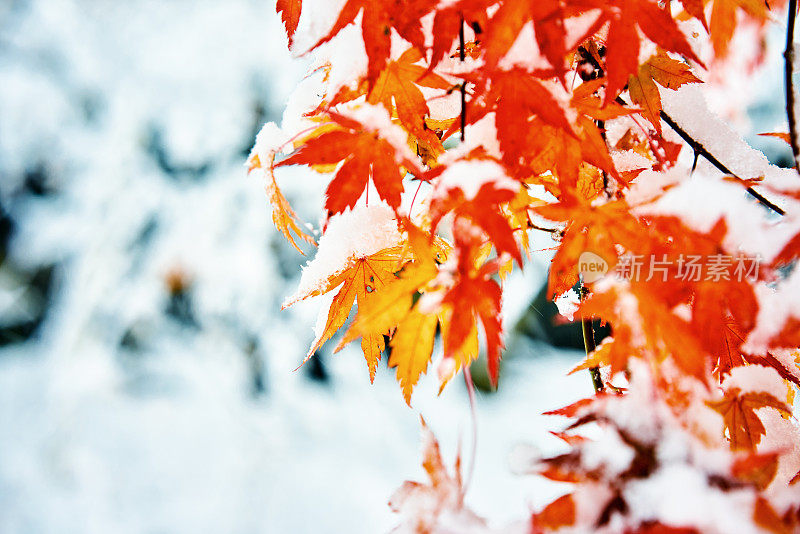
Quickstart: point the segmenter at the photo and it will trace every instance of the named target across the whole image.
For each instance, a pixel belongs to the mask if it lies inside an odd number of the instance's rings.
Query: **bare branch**
[[[792,149],[796,169],[800,172],[800,168],[797,163],[800,161],[800,145],[798,142],[797,123],[795,115],[795,103],[793,83],[793,71],[794,55],[793,38],[797,7],[797,0],[789,0],[786,40],[786,47],[784,53],[784,69],[786,101],[786,109],[788,121],[790,142]]]

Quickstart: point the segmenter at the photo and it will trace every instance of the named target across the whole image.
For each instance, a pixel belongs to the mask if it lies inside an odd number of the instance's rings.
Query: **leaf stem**
[[[792,148],[795,167],[800,173],[800,168],[798,164],[800,160],[800,143],[798,142],[797,123],[795,115],[795,103],[793,83],[793,71],[794,53],[793,38],[797,7],[797,0],[789,0],[786,40],[786,45],[784,53],[784,66],[786,109],[788,119],[790,143]]]
[[[594,335],[594,331],[591,318],[585,318],[581,311],[581,322],[585,351],[587,358],[596,350],[596,344]],[[598,366],[594,366],[589,368],[591,378],[595,393],[603,392],[605,388]],[[579,291],[581,302],[589,294],[582,282]]]
[[[476,460],[478,432],[477,426],[476,399],[475,390],[469,365],[463,367],[463,374],[468,394],[470,409],[470,413],[472,425],[472,445],[469,463],[462,488],[462,499],[468,488],[471,481],[475,466]]]

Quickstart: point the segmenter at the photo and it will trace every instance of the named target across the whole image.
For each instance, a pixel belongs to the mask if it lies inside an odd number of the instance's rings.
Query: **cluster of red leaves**
[[[338,289],[323,330],[309,356],[343,327],[356,302],[356,316],[338,347],[359,338],[373,379],[388,337],[391,367],[395,367],[406,401],[432,358],[437,331],[441,332],[444,362],[443,383],[478,357],[482,336],[491,382],[497,384],[502,347],[502,277],[515,260],[519,267],[531,252],[527,233],[540,229],[536,221],[549,220],[559,241],[549,274],[549,296],[560,295],[580,284],[579,258],[586,250],[602,257],[612,270],[625,255],[666,258],[736,253],[722,246],[729,231],[723,219],[703,233],[676,216],[639,214],[626,195],[644,170],[661,172],[675,166],[682,146],[663,136],[661,92],[697,82],[703,66],[685,29],[693,19],[703,28],[718,60],[726,54],[738,20],[745,17],[759,26],[767,22],[767,6],[759,0],[682,0],[675,4],[653,0],[454,0],[347,0],[334,24],[312,49],[332,41],[348,24],[360,24],[368,65],[362,77],[330,90],[306,116],[315,126],[295,140],[295,152],[279,162],[251,159],[251,167],[269,169],[302,164],[334,175],[327,186],[325,208],[330,219],[365,201],[371,184],[394,213],[402,242],[371,255],[351,258],[346,268],[330,274],[324,284],[301,298]],[[664,277],[632,279],[621,284],[584,283],[580,314],[610,323],[614,337],[601,345],[578,368],[608,368],[607,381],[625,376],[633,359],[648,362],[670,408],[687,409],[675,389],[685,379],[711,391],[736,367],[756,364],[775,368],[793,387],[799,385],[797,369],[778,360],[770,351],[796,349],[800,342],[800,318],[790,316],[761,353],[744,350],[759,315],[757,290],[800,256],[800,237],[797,233],[755,279],[694,280],[679,276],[679,262],[672,261]],[[767,407],[790,413],[782,398],[730,390],[708,403],[723,417],[731,449],[754,452],[765,430],[755,410]],[[533,518],[537,530],[573,524],[574,504],[564,496]],[[270,189],[279,227],[290,239],[289,230],[308,240],[273,179]],[[533,26],[537,64],[506,60],[527,25]],[[404,141],[377,126],[349,111],[366,107],[382,111],[404,134]],[[302,0],[277,0],[291,45],[302,9]],[[491,139],[470,140],[469,150],[447,151],[459,131],[468,136],[491,118]],[[462,109],[447,117],[431,117],[431,100],[461,94]],[[594,479],[592,474],[568,469],[573,455],[552,461],[552,468],[573,483]],[[423,187],[429,194],[413,223],[401,194]],[[499,169],[503,177],[480,175],[472,185],[453,183],[451,177],[467,169]],[[613,155],[621,153],[639,155],[640,168],[618,170]],[[611,145],[605,124],[623,119],[632,125]],[[645,477],[655,468],[648,456],[638,463],[633,478]],[[637,436],[622,437],[639,454],[649,454]],[[593,401],[591,421],[603,421],[603,402]],[[639,532],[667,532],[656,525],[639,525]],[[755,512],[777,514],[765,500]],[[392,44],[402,43],[402,53],[393,58]],[[603,514],[619,512],[612,501]],[[641,63],[642,49],[653,53]],[[741,181],[742,195],[751,182]]]
[[[752,502],[751,524],[771,532],[793,532],[800,524],[800,499],[788,497],[779,513],[762,494],[776,478],[781,451],[756,452],[755,447],[760,437],[749,433],[748,424],[764,429],[754,411],[767,405],[786,413],[788,407],[765,392],[749,393],[739,398],[738,391],[729,391],[723,401],[708,403],[711,408],[725,413],[726,424],[735,421],[735,434],[746,434],[735,455],[727,455],[714,438],[692,429],[687,417],[676,410],[662,390],[656,389],[643,396],[639,390],[635,401],[619,395],[601,394],[547,414],[575,419],[564,432],[553,433],[571,446],[571,451],[538,461],[533,471],[553,481],[572,484],[574,489],[531,516],[531,528],[534,533],[545,532],[576,524],[577,516],[581,516],[581,525],[592,530],[608,529],[613,523],[612,531],[644,533],[700,533],[709,529],[688,519],[662,518],[653,504],[643,510],[632,510],[633,502],[644,494],[658,500],[668,498],[669,486],[659,485],[677,465],[682,472],[692,471],[697,486],[683,489],[702,501],[714,493],[720,500],[729,495],[732,503]],[[589,424],[600,427],[603,437],[614,446],[601,448],[578,432]],[[710,509],[707,522],[715,525],[715,530],[726,531]],[[795,480],[789,482],[788,495],[794,493]],[[737,403],[737,415],[732,415],[731,403]],[[643,488],[649,478],[652,485],[648,491]],[[682,392],[684,398],[692,396],[692,392]],[[635,379],[647,378],[640,372]]]

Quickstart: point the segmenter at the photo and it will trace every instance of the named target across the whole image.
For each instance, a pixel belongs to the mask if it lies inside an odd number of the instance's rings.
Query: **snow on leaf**
[[[764,426],[756,413],[757,409],[769,407],[786,413],[790,409],[783,403],[767,392],[743,392],[737,387],[732,387],[726,391],[723,399],[716,401],[707,401],[708,405],[723,416],[730,441],[730,445],[733,450],[745,450],[754,451],[765,432]]]
[[[398,163],[402,164],[406,169],[416,170],[415,156],[407,149],[404,135],[402,141],[392,127],[382,127],[391,124],[384,110],[370,106],[354,112],[354,118],[330,112],[330,118],[341,127],[333,130],[327,128],[321,135],[311,138],[293,154],[276,165],[278,167],[289,165],[340,165],[326,191],[326,209],[334,214],[353,207],[365,191],[371,179],[381,197],[393,208],[399,208],[403,175]]]
[[[644,115],[660,134],[661,124],[660,113],[662,108],[660,94],[655,82],[668,89],[676,89],[686,83],[702,82],[693,75],[688,65],[680,61],[671,58],[661,51],[639,66],[638,73],[629,77],[628,88],[632,101],[641,107]]]

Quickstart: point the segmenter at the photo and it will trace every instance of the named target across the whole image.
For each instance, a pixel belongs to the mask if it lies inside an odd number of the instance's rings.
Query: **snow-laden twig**
[[[660,114],[661,119],[671,127],[683,140],[689,144],[695,153],[701,155],[715,167],[726,175],[729,175],[741,180],[742,179],[738,176],[720,161],[699,142],[684,130],[672,117],[662,110]],[[757,191],[752,187],[748,187],[747,192],[760,203],[772,211],[781,215],[785,215],[785,211]]]

